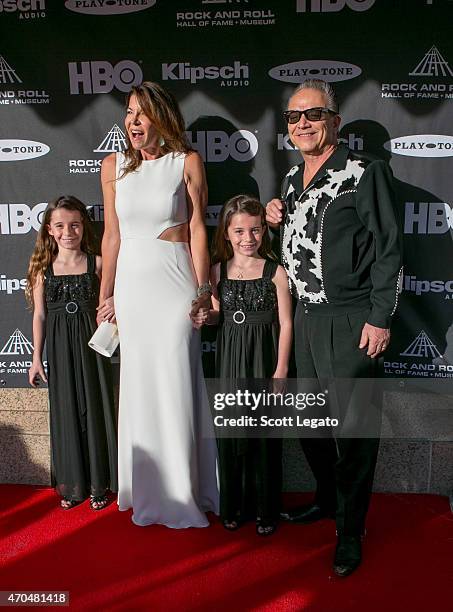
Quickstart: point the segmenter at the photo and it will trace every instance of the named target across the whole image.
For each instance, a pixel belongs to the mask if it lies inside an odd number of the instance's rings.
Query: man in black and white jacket
[[[400,233],[392,187],[392,174],[386,162],[354,152],[338,142],[340,119],[334,91],[330,84],[315,78],[304,82],[295,90],[284,113],[290,139],[303,156],[303,163],[290,169],[283,182],[282,199],[274,199],[266,205],[267,220],[273,229],[281,226],[283,264],[287,272],[292,293],[298,301],[295,316],[295,352],[298,377],[319,380],[373,378],[377,376],[377,359],[387,347],[390,339],[390,322],[396,308],[402,257]],[[379,442],[378,438],[358,437],[348,438],[301,439],[302,446],[317,483],[314,503],[283,514],[282,518],[293,522],[306,523],[329,517],[336,518],[338,539],[334,561],[334,572],[341,577],[353,572],[361,563],[361,539],[365,530],[365,520],[370,499]]]

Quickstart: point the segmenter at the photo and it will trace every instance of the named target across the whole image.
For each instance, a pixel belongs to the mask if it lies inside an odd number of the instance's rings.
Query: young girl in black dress
[[[52,464],[53,481],[60,496],[62,509],[70,509],[90,496],[91,509],[102,510],[108,503],[106,491],[117,491],[117,444],[112,381],[109,361],[88,347],[88,341],[96,329],[96,307],[98,303],[99,279],[101,272],[101,258],[95,255],[93,230],[85,205],[73,196],[62,196],[47,206],[30,262],[27,279],[26,295],[33,308],[33,337],[34,349],[32,365],[29,371],[29,383],[37,387],[39,377],[49,385]],[[113,301],[103,308],[102,319],[114,318]],[[48,378],[45,373],[42,361],[42,355],[45,339],[47,348]]]
[[[285,270],[273,260],[264,209],[260,202],[251,196],[240,195],[231,199],[223,206],[214,241],[214,264],[211,271],[211,281],[213,289],[213,308],[208,315],[208,324],[219,323],[216,354],[216,376],[221,379],[249,378],[286,378],[292,337],[291,300]],[[245,519],[256,518],[256,530],[259,535],[270,535],[275,531],[280,507],[281,479],[281,439],[229,439],[223,438],[219,440],[220,505],[221,517],[225,529],[236,530]]]

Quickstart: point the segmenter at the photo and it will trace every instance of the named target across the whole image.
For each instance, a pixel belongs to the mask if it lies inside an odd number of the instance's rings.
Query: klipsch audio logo
[[[205,161],[210,162],[222,162],[230,157],[239,162],[245,162],[250,160],[257,154],[258,148],[258,141],[255,135],[249,131],[245,130],[239,130],[229,134],[223,131],[216,130],[208,131],[185,132],[188,138],[192,147],[196,149]]]
[[[50,151],[50,147],[43,143],[33,141],[14,139],[4,139],[0,141],[0,162],[11,161],[19,161],[31,159],[45,155]]]
[[[40,203],[31,208],[26,204],[0,204],[0,233],[5,235],[14,234],[24,234],[28,233],[33,229],[37,231],[40,229],[43,213],[48,203]]]
[[[326,13],[337,12],[347,7],[354,11],[359,12],[367,11],[375,4],[376,0],[297,0],[296,5],[296,11],[304,13],[307,12],[318,13],[322,12]]]
[[[402,291],[413,293],[418,296],[430,293],[441,295],[446,300],[453,300],[453,280],[419,280],[416,276],[406,275],[403,278],[401,287]]]
[[[66,8],[72,11],[80,13],[96,15],[103,15],[122,14],[136,12],[150,8],[156,4],[156,0],[66,0],[65,5]]]
[[[24,290],[26,285],[26,280],[24,277],[23,279],[9,278],[4,274],[0,274],[0,291],[4,292],[8,295],[12,295],[16,291],[20,290]]]
[[[268,71],[269,76],[276,80],[293,83],[299,83],[310,78],[320,78],[329,82],[334,82],[352,79],[360,75],[362,71],[360,67],[346,62],[325,60],[309,60],[305,61],[297,61],[274,67]]]
[[[70,86],[70,92],[72,95],[83,94],[90,94],[109,93],[115,88],[120,91],[125,93],[129,91],[131,86],[140,84],[143,79],[143,74],[139,65],[133,61],[127,60],[123,60],[114,65],[107,61],[95,61],[69,62],[68,66]]]
[[[453,71],[447,60],[441,53],[437,47],[433,45],[414,66],[407,74],[411,78],[411,82],[399,83],[383,83],[381,86],[381,97],[388,98],[420,99],[423,100],[431,99],[436,100],[442,99],[449,100],[453,100]]]
[[[114,124],[97,147],[93,149],[93,152],[98,153],[109,153],[122,151],[127,147],[126,136],[117,124]],[[68,162],[68,169],[70,174],[88,174],[99,173],[101,168],[102,159],[70,159]]]
[[[264,0],[259,1],[260,9],[252,9],[248,7],[248,0],[203,0],[201,5],[217,5],[217,10],[200,10],[190,11],[184,10],[176,12],[176,25],[181,28],[188,27],[192,28],[195,27],[207,28],[212,27],[224,27],[226,28],[244,26],[266,26],[276,24],[275,13],[270,8],[263,8]]]
[[[363,151],[364,145],[363,138],[355,135],[354,133],[350,133],[342,137],[338,138],[338,141],[343,143],[347,145],[349,149],[356,151]],[[288,134],[278,133],[277,136],[277,149],[280,151],[299,151],[292,143],[290,139]]]
[[[453,210],[448,203],[434,202],[405,202],[405,209],[404,232],[406,234],[430,235],[435,234],[444,234],[453,228]]]
[[[220,81],[221,86],[249,86],[249,68],[247,64],[243,64],[239,61],[235,60],[232,65],[220,66],[193,66],[188,62],[162,63],[162,80],[181,80],[190,81],[190,83],[195,84],[200,80],[215,80]]]
[[[8,63],[4,57],[0,55],[0,105],[13,105],[48,104],[50,100],[49,96],[44,90],[33,90],[28,88],[24,88],[22,80],[14,68]],[[9,88],[3,89],[5,85]]]
[[[453,136],[443,135],[410,135],[392,139],[383,144],[385,148],[395,154],[416,157],[446,157],[453,156]]]
[[[0,15],[3,13],[16,13],[19,19],[37,19],[46,17],[46,4],[45,0],[0,0]]]

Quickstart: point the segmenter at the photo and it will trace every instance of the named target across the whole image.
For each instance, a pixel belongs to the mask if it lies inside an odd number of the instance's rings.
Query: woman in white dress
[[[216,475],[216,448],[202,370],[200,340],[197,322],[210,301],[209,264],[204,216],[207,197],[207,188],[202,159],[187,144],[182,116],[172,96],[156,83],[145,82],[128,93],[125,123],[128,145],[124,153],[113,153],[103,160],[101,174],[104,202],[103,270],[98,321],[111,317],[107,300],[113,294],[121,348],[119,426],[119,485],[118,504],[120,510],[133,509],[132,521],[138,525],[161,524],[174,528],[207,527],[206,511],[218,512],[218,493]]]

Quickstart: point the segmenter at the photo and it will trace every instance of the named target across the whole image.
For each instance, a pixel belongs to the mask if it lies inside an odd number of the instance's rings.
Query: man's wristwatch
[[[211,282],[205,282],[197,288],[197,297],[200,297],[206,293],[208,293],[212,294],[212,287],[210,283]]]

